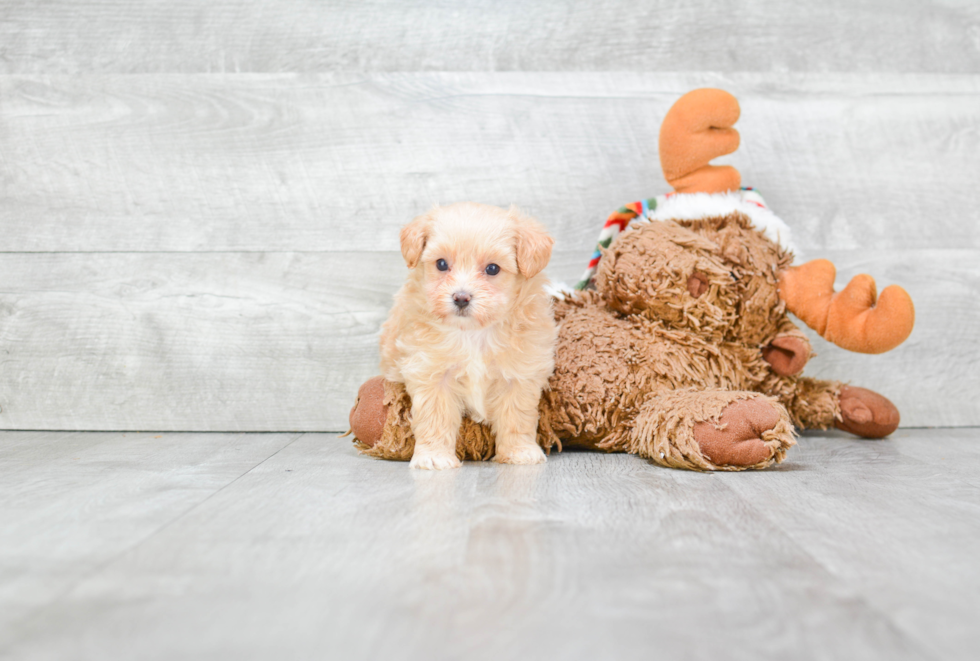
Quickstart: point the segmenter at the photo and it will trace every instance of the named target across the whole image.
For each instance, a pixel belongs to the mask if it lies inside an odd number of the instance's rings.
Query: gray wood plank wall
[[[468,0],[337,0],[318,2],[295,0],[249,3],[238,0],[56,0],[39,3],[33,0],[7,0],[0,11],[0,72],[40,74],[110,72],[139,73],[373,71],[600,71],[925,72],[976,73],[980,67],[980,6],[972,0],[827,0],[817,3],[758,0],[743,2],[708,0],[598,0],[587,2],[568,0]]]
[[[657,131],[669,104],[688,89],[711,85],[735,92],[742,104],[742,148],[727,158],[792,227],[804,258],[829,257],[839,265],[840,283],[859,271],[906,286],[917,303],[917,327],[907,344],[884,356],[856,356],[821,342],[807,373],[846,380],[881,391],[898,403],[907,426],[979,425],[980,341],[980,3],[785,3],[772,0],[718,10],[713,3],[403,3],[85,2],[0,4],[0,429],[342,430],[358,382],[376,372],[378,330],[404,271],[397,250],[397,228],[433,203],[468,199],[521,206],[540,218],[558,239],[551,275],[570,283],[580,274],[605,215],[625,202],[666,192],[657,155]]]

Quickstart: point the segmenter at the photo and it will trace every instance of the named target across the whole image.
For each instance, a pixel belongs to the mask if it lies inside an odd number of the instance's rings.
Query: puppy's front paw
[[[546,456],[541,448],[537,445],[526,445],[504,451],[498,450],[493,460],[499,463],[515,464],[522,465],[537,464],[546,462]]]
[[[410,468],[430,470],[437,470],[457,468],[461,466],[460,460],[454,455],[446,455],[427,452],[423,452],[415,451],[410,463]]]

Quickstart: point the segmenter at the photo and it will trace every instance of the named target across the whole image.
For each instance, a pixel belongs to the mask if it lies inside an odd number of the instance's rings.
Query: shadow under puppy
[[[488,422],[496,437],[495,461],[516,464],[542,463],[547,459],[536,441],[539,398],[553,371],[557,329],[543,271],[550,258],[553,240],[540,224],[516,210],[474,203],[461,203],[432,209],[403,228],[400,234],[402,255],[411,271],[381,332],[381,370],[386,380],[403,383],[412,401],[411,424],[416,443],[410,466],[427,470],[460,467],[456,452],[457,437],[464,414],[477,422]]]

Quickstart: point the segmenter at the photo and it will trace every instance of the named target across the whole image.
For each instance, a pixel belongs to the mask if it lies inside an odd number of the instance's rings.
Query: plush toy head
[[[766,343],[777,334],[785,317],[785,307],[778,294],[778,273],[789,265],[792,255],[756,231],[746,215],[735,212],[727,215],[683,223],[672,221],[640,223],[622,235],[604,255],[595,278],[596,289],[610,307],[624,314],[641,314],[673,328],[695,331],[724,341],[755,345]]]
[[[670,326],[706,331],[724,340],[752,343],[772,338],[787,309],[827,340],[851,351],[876,354],[892,349],[909,337],[914,323],[914,307],[908,294],[901,287],[889,286],[878,296],[871,276],[857,275],[842,292],[834,293],[834,265],[823,259],[794,267],[788,227],[766,208],[762,198],[748,189],[739,189],[740,177],[735,168],[710,165],[711,159],[735,151],[740,137],[733,127],[740,113],[736,98],[722,90],[699,89],[682,96],[668,112],[660,132],[660,153],[664,176],[678,192],[625,207],[608,218],[597,251],[578,288],[594,284],[612,308],[624,314],[641,312]],[[626,228],[635,217],[674,225],[645,230],[641,222]]]

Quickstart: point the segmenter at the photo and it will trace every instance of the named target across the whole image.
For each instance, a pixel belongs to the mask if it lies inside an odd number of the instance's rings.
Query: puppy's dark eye
[[[436,261],[436,266],[439,271],[447,271],[449,267],[445,259],[440,259]]]
[[[485,269],[485,273],[490,276],[496,276],[500,271],[500,267],[496,264],[489,264]]]

